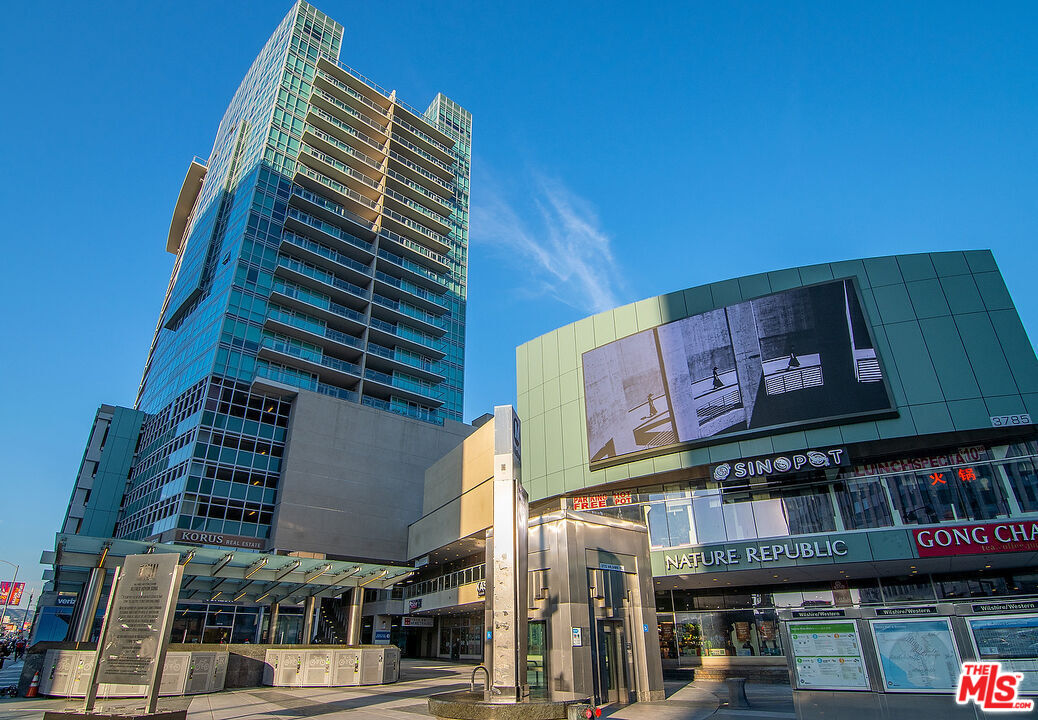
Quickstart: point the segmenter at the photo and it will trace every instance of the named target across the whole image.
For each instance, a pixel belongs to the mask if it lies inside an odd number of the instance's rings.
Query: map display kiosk
[[[973,659],[965,618],[957,617],[953,604],[940,604],[862,608],[823,608],[780,611],[779,616],[786,647],[791,648],[787,657],[798,720],[840,720],[866,717],[878,720],[917,720],[921,717],[937,716],[944,720],[976,720],[981,717],[971,705],[956,705],[955,696],[962,660]]]
[[[875,619],[869,622],[879,661],[884,690],[888,692],[955,693],[962,664],[954,640],[951,620],[946,617],[903,618]]]
[[[1023,678],[1018,689],[1018,694],[1030,696],[1038,695],[1038,602],[975,602],[956,605],[956,615],[964,616],[974,657],[980,660],[1000,662],[1003,671],[1023,674]]]
[[[852,690],[867,691],[871,688],[856,624],[851,618],[834,618],[830,619],[814,619],[793,621],[788,624],[788,629],[796,686],[802,688],[836,690]]]

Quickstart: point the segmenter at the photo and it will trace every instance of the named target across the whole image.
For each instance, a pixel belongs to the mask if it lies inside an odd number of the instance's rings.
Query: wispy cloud
[[[529,180],[524,197],[520,201],[483,174],[480,192],[474,193],[471,214],[472,241],[511,254],[517,272],[522,274],[526,291],[537,296],[548,295],[582,312],[593,313],[609,309],[623,303],[624,285],[612,248],[612,240],[602,228],[595,208],[559,181],[538,175]]]

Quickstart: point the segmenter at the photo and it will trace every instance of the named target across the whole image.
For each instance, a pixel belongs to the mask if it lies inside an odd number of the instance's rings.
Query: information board
[[[987,661],[999,661],[1003,672],[1021,673],[1023,677],[1017,691],[1024,694],[1038,694],[1038,614],[1021,615],[967,619],[972,640],[979,659]]]
[[[875,640],[885,690],[889,692],[954,692],[957,688],[961,665],[954,643],[950,622],[947,618],[929,619],[871,620],[870,625]]]
[[[856,625],[853,620],[829,621],[790,622],[788,626],[796,671],[797,686],[801,689],[869,690],[869,683]]]
[[[178,565],[179,555],[174,553],[154,553],[145,555],[129,555],[125,558],[120,576],[113,591],[115,595],[110,608],[104,637],[101,644],[102,650],[98,659],[97,683],[148,684],[163,645],[163,635],[171,605],[177,594]]]

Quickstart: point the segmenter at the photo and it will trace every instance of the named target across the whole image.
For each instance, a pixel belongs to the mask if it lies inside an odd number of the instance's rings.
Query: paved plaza
[[[188,709],[188,720],[225,720],[313,718],[328,720],[409,720],[428,715],[426,698],[434,693],[467,689],[473,666],[428,660],[403,660],[400,682],[388,686],[352,688],[243,688],[205,695],[160,699],[159,710]],[[606,709],[603,715],[620,720],[687,720],[748,718],[794,720],[789,686],[747,685],[747,693],[753,707],[749,710],[729,710],[726,706],[726,689],[723,683],[709,682],[666,681],[667,700]],[[0,700],[0,720],[38,720],[46,710],[82,709],[82,700],[16,698]],[[99,700],[97,710],[127,711],[143,706],[143,700]]]

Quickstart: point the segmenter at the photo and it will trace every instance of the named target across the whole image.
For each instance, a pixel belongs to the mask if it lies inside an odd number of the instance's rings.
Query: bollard
[[[745,690],[746,678],[727,678],[725,682],[727,686],[729,694],[729,702],[728,704],[730,708],[749,708],[750,706]]]

